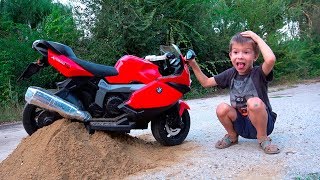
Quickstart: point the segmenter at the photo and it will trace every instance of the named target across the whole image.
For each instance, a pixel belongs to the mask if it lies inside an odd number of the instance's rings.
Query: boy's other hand
[[[192,67],[192,66],[196,65],[196,63],[195,58],[191,59],[190,59],[186,61],[188,65]],[[186,60],[186,57],[185,58]]]

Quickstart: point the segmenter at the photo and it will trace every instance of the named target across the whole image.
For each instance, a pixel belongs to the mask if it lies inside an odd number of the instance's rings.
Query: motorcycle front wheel
[[[27,103],[24,108],[23,113],[23,118],[22,120],[23,126],[26,131],[29,135],[31,135],[38,130],[38,129],[48,125],[52,124],[57,118],[56,114],[45,110],[38,107],[34,105],[30,104]]]
[[[172,146],[181,144],[185,139],[187,136],[189,132],[190,126],[190,117],[188,111],[189,110],[185,110],[182,115],[181,118],[178,113],[170,114],[168,114],[152,121],[151,122],[151,130],[154,137],[160,144],[167,146]],[[171,123],[172,118],[179,118],[179,119],[183,124],[183,126],[181,127],[172,126],[172,121]]]

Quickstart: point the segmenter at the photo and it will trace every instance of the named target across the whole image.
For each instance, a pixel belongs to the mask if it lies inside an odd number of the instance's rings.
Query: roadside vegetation
[[[63,78],[52,69],[48,68],[29,79],[18,83],[17,79],[27,65],[37,59],[40,55],[31,49],[32,42],[38,39],[44,39],[59,42],[71,46],[79,58],[108,65],[114,65],[117,59],[126,54],[142,56],[159,53],[159,45],[176,43],[184,53],[189,49],[194,49],[201,67],[209,77],[214,75],[231,66],[228,56],[228,48],[229,40],[235,33],[246,30],[251,30],[263,37],[274,51],[277,57],[275,68],[275,83],[279,84],[298,81],[304,79],[316,78],[320,76],[320,4],[318,0],[276,0],[271,2],[267,0],[176,0],[150,0],[122,1],[100,0],[72,0],[71,6],[56,3],[51,0],[0,0],[0,122],[7,121],[19,121],[24,102],[24,93],[27,87],[31,85],[49,88],[55,88],[55,83]],[[193,76],[192,91],[184,98],[197,98],[217,94],[217,88],[204,89],[197,82]],[[257,61],[261,62],[261,58]]]

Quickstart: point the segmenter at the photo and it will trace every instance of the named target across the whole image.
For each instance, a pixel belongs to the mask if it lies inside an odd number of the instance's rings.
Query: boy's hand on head
[[[256,43],[257,41],[260,37],[255,33],[252,31],[243,31],[245,32],[241,32],[240,34],[245,37],[246,37],[253,39]]]

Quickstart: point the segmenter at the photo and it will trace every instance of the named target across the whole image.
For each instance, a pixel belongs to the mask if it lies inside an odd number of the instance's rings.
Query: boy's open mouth
[[[244,68],[245,64],[246,63],[238,62],[236,64],[239,69],[240,69]]]

